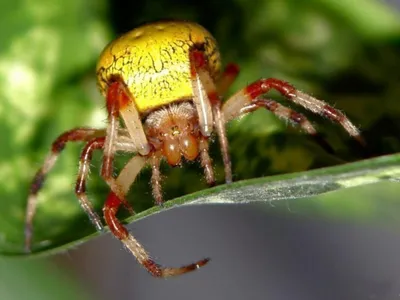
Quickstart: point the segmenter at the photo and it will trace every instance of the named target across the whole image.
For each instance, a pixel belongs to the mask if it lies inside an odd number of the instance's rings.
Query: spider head
[[[196,110],[190,102],[184,102],[176,104],[172,104],[151,113],[145,121],[146,134],[150,143],[152,144],[155,150],[160,152],[171,166],[180,165],[182,156],[189,161],[196,159],[199,154],[199,142],[200,132],[198,126],[198,120]]]

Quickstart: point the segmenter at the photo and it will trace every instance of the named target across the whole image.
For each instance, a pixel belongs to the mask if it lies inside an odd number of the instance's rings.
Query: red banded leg
[[[194,99],[193,100],[199,114],[199,121],[202,134],[207,138],[212,132],[205,130],[209,128],[211,129],[214,125],[219,139],[224,164],[225,178],[226,183],[232,183],[232,173],[230,157],[229,158],[228,140],[226,134],[224,115],[221,111],[221,102],[216,87],[212,78],[211,77],[207,68],[208,63],[206,57],[202,51],[194,49],[190,53],[191,73],[191,77],[194,95]],[[212,122],[209,124],[203,122],[204,119],[209,120],[205,122]],[[230,80],[227,80],[225,88],[227,86]],[[230,77],[234,77],[231,73]],[[201,116],[205,114],[204,118]]]
[[[200,161],[203,168],[206,181],[209,186],[214,186],[215,184],[215,179],[213,167],[212,163],[212,159],[210,158],[209,151],[209,144],[207,139],[205,138],[201,138],[199,142],[200,157]]]
[[[351,136],[363,145],[365,144],[356,126],[352,124],[348,118],[342,113],[326,103],[298,90],[288,83],[274,78],[269,78],[267,79],[261,79],[249,85],[235,94],[224,103],[223,110],[226,121],[229,121],[239,116],[243,107],[250,104],[254,101],[257,101],[259,96],[267,93],[272,89],[277,91],[289,100],[315,113],[326,117],[342,126],[348,133]]]
[[[81,155],[79,168],[78,175],[75,188],[75,192],[82,208],[86,213],[88,215],[91,222],[96,228],[97,231],[103,231],[104,228],[100,218],[94,209],[92,203],[88,200],[86,192],[86,179],[89,173],[91,160],[93,155],[93,151],[97,149],[103,149],[105,137],[99,137],[101,138],[96,138],[88,142],[84,148]]]
[[[73,142],[88,141],[95,137],[104,136],[106,131],[89,128],[76,128],[60,135],[53,143],[50,152],[46,158],[42,167],[37,171],[31,184],[31,185],[26,208],[25,223],[25,251],[30,253],[32,238],[32,224],[36,209],[37,201],[37,194],[42,187],[47,174],[53,167],[60,154],[68,142]]]
[[[115,147],[114,147],[118,136],[119,122],[119,107],[123,105],[129,100],[124,92],[124,88],[122,84],[118,82],[113,82],[110,86],[107,92],[107,99],[108,121],[107,132],[106,137],[103,143],[103,159],[101,171],[101,175],[113,191],[119,196],[123,199],[122,194],[119,187],[115,183],[113,176],[113,172]]]
[[[161,182],[162,180],[162,176],[160,170],[161,155],[156,155],[156,154],[151,157],[150,162],[151,167],[152,171],[151,180],[152,192],[154,200],[157,205],[162,206],[164,202],[163,199]]]
[[[294,125],[298,126],[304,131],[313,137],[320,146],[326,150],[329,154],[334,152],[331,146],[319,135],[317,131],[308,119],[304,115],[293,110],[273,100],[269,99],[259,98],[255,98],[251,103],[244,106],[240,111],[240,115],[252,112],[260,108],[264,108],[270,111],[280,118],[290,122]]]
[[[162,267],[155,262],[141,244],[135,238],[120,222],[116,216],[118,210],[122,203],[121,199],[112,191],[108,196],[103,209],[105,220],[114,236],[117,237],[139,262],[152,275],[156,277],[168,277],[190,272],[199,268],[206,264],[210,259],[204,259],[192,264],[177,268],[166,268]],[[117,180],[123,191],[125,196],[136,177],[142,168],[147,162],[147,158],[140,156],[134,156],[127,164],[121,172],[117,179]]]
[[[129,210],[133,213],[133,211],[124,198],[125,193],[120,185],[113,177],[114,155],[117,149],[119,134],[119,121],[120,114],[124,121],[131,139],[132,144],[136,147],[136,151],[146,153],[147,155],[149,146],[141,123],[138,126],[139,118],[137,111],[131,107],[134,104],[129,93],[123,83],[116,81],[109,86],[107,93],[107,99],[108,121],[107,133],[104,141],[103,160],[101,172],[102,177],[110,187],[113,192],[117,195]]]
[[[119,125],[112,122],[117,123],[119,115],[123,119],[127,131],[133,143],[137,147],[137,151],[142,155],[147,155],[150,151],[150,146],[147,140],[146,134],[145,134],[140,116],[135,104],[135,100],[126,87],[122,79],[116,77],[116,81],[111,84],[110,85],[107,91],[107,95],[106,99],[107,103],[107,109],[109,114],[108,119],[110,124],[108,133],[107,134],[110,138],[105,144],[105,150],[111,148],[113,137],[113,131]]]
[[[239,69],[238,65],[231,63],[225,67],[225,69],[217,83],[217,90],[219,95],[225,95],[229,88],[230,88],[234,81],[237,77],[239,73]]]
[[[275,101],[270,99],[256,98],[251,103],[244,106],[240,111],[240,115],[255,111],[260,108],[265,108],[273,113],[280,118],[291,122],[301,127],[306,133],[313,135],[317,134],[316,130],[308,120],[305,116],[287,107],[286,107]]]
[[[94,150],[103,149],[105,140],[105,136],[93,139],[86,144],[81,154],[80,160],[80,164],[75,188],[75,192],[79,201],[81,206],[88,216],[92,223],[96,228],[97,231],[103,231],[104,228],[100,218],[94,209],[92,203],[88,199],[86,192],[86,180],[88,176],[90,170],[90,166]],[[129,144],[125,142],[121,143],[117,140],[117,149],[120,148],[125,151],[132,152],[132,144],[129,148]],[[123,200],[123,205],[130,213],[134,214],[133,210],[129,203]]]
[[[98,214],[94,211],[93,207],[86,194],[86,179],[89,173],[91,160],[93,155],[93,151],[97,149],[104,149],[102,174],[113,191],[120,189],[110,174],[113,169],[113,160],[115,151],[133,152],[137,152],[138,148],[131,139],[127,130],[123,128],[119,129],[118,111],[117,110],[121,103],[127,99],[120,99],[125,96],[123,88],[117,83],[113,83],[110,88],[107,99],[107,106],[109,113],[109,124],[107,128],[107,135],[99,138],[95,138],[88,142],[84,148],[81,155],[78,176],[76,183],[75,191],[81,205],[98,231],[102,231],[104,227]],[[121,201],[125,208],[132,214],[135,214],[129,203],[123,197]]]

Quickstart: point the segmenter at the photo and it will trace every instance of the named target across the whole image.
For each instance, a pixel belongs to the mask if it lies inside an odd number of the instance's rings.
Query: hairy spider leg
[[[82,208],[88,215],[90,219],[95,226],[98,231],[103,231],[104,227],[103,226],[100,218],[94,209],[92,204],[88,199],[86,192],[86,181],[89,174],[92,157],[95,150],[104,148],[105,137],[99,137],[91,140],[87,143],[83,149],[81,154],[79,167],[78,174],[75,187],[75,192]],[[116,143],[115,150],[120,151],[131,153],[137,151],[136,146],[131,142],[129,138],[123,136],[119,136]],[[135,213],[130,204],[124,199],[121,199],[124,206],[131,214]]]
[[[83,128],[76,128],[65,132],[58,137],[52,144],[50,152],[47,156],[41,168],[36,173],[31,184],[26,207],[25,224],[25,251],[30,253],[31,249],[33,231],[32,226],[34,216],[36,211],[37,201],[37,196],[44,183],[46,176],[56,163],[56,161],[68,142],[86,142],[96,137],[102,136],[106,135],[104,130],[81,127]]]
[[[308,134],[328,153],[333,154],[334,152],[333,148],[320,135],[315,128],[307,118],[302,114],[297,112],[292,109],[285,106],[274,100],[258,97],[249,104],[245,105],[240,111],[240,115],[246,114],[254,111],[260,108],[264,108],[268,110],[277,116],[277,117],[289,122],[300,127],[304,131]]]
[[[224,71],[219,79],[217,83],[217,88],[218,94],[222,96],[225,95],[237,77],[240,71],[239,66],[233,63],[229,63],[225,68]]]
[[[106,96],[108,115],[108,123],[103,150],[103,161],[101,171],[101,175],[114,193],[120,198],[123,203],[127,203],[125,199],[124,200],[125,195],[117,180],[113,177],[114,165],[114,155],[117,149],[116,148],[120,130],[119,129],[120,124],[119,119],[121,115],[125,123],[126,129],[131,139],[131,143],[136,148],[134,152],[138,152],[138,154],[147,155],[150,151],[150,146],[147,140],[139,115],[132,97],[128,90],[122,82],[118,80],[112,83],[111,83],[107,91],[107,98]]]
[[[203,168],[206,181],[209,186],[214,186],[215,184],[215,176],[213,168],[212,160],[209,154],[209,143],[208,139],[203,137],[204,138],[200,138],[199,143],[200,157],[200,161],[201,165]]]
[[[81,154],[78,175],[77,180],[75,186],[75,192],[81,206],[88,216],[92,223],[95,227],[97,231],[103,231],[104,229],[103,225],[100,218],[97,213],[96,213],[92,204],[89,200],[86,194],[86,179],[89,173],[90,167],[90,163],[92,159],[94,149],[103,149],[105,137],[101,137],[99,138],[95,138],[91,140],[87,143],[83,149]]]
[[[343,127],[347,133],[361,144],[366,145],[358,130],[345,115],[325,102],[313,97],[298,90],[288,83],[278,79],[272,78],[262,79],[256,81],[237,92],[224,103],[222,110],[226,120],[229,121],[245,113],[249,110],[254,110],[260,107],[266,108],[280,116],[289,120],[294,123],[298,124],[307,132],[313,134],[315,130],[310,128],[310,122],[303,116],[288,108],[283,109],[282,105],[276,105],[275,101],[269,100],[266,102],[260,100],[260,96],[266,94],[272,89],[276,90],[287,99],[299,105],[312,112],[326,117],[332,121],[337,123]]]
[[[161,156],[157,155],[152,155],[152,156],[149,161],[152,171],[151,179],[152,193],[154,199],[156,204],[160,206],[163,206],[164,201],[162,193],[162,176],[160,170]]]
[[[222,102],[218,94],[217,89],[211,77],[207,68],[207,59],[203,51],[193,49],[190,53],[191,73],[191,77],[194,94],[194,103],[198,102],[201,99],[205,99],[211,109],[211,115],[210,120],[214,122],[213,127],[215,127],[219,140],[224,166],[226,184],[232,182],[232,171],[231,162],[229,154],[229,146],[226,133],[224,116],[221,111]],[[228,73],[224,72],[225,76],[228,74],[225,84],[225,89],[231,83],[236,75],[228,69]],[[211,132],[205,134],[202,130],[203,136],[209,136]],[[201,117],[199,117],[200,126],[202,125],[201,121]]]
[[[144,248],[139,242],[121,223],[116,216],[118,210],[122,203],[121,199],[114,192],[110,192],[105,203],[103,210],[105,220],[111,231],[124,245],[147,271],[152,275],[156,277],[167,277],[174,276],[193,271],[205,265],[210,259],[202,259],[195,263],[176,268],[166,268],[161,266],[155,262]],[[124,194],[128,192],[137,175],[147,162],[149,160],[145,157],[139,155],[132,158],[126,165],[120,173],[117,180]]]

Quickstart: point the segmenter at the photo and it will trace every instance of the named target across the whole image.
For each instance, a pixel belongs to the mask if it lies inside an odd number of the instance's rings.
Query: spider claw
[[[205,258],[195,263],[176,268],[159,268],[158,272],[154,273],[153,274],[154,270],[150,269],[148,269],[149,271],[153,276],[160,277],[164,278],[169,277],[180,275],[194,271],[206,265],[210,260],[210,258]],[[147,268],[146,264],[144,266]]]

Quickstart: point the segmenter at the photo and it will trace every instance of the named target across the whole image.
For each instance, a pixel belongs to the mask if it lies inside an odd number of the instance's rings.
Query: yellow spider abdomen
[[[193,98],[192,85],[191,86],[189,53],[192,48],[200,46],[204,48],[205,54],[208,61],[208,68],[214,80],[219,76],[221,65],[220,56],[216,42],[212,35],[205,29],[196,23],[181,21],[162,21],[141,26],[121,36],[112,42],[103,50],[97,65],[97,78],[101,92],[105,96],[108,86],[115,80],[122,80],[127,87],[140,114],[145,114],[163,105]]]

